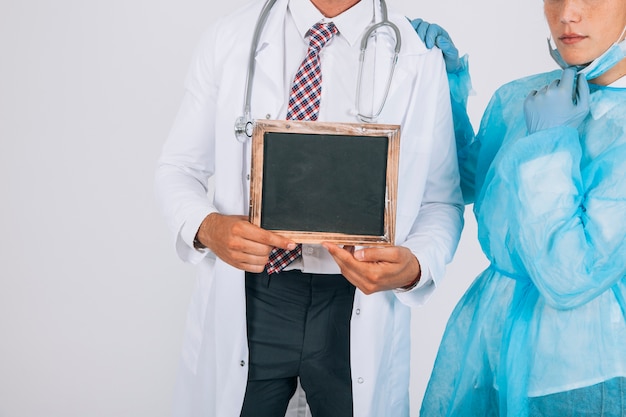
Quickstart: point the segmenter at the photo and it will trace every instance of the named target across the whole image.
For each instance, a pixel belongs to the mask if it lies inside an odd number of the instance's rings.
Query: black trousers
[[[352,396],[350,366],[350,321],[355,289],[342,275],[308,274],[297,271],[286,271],[269,275],[265,272],[258,274],[246,273],[247,326],[249,349],[249,375],[241,417],[277,417],[284,416],[290,399],[295,392],[298,378],[306,394],[308,404],[313,417],[352,417]]]

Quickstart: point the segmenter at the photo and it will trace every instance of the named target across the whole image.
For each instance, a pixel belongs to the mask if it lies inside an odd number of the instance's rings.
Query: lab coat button
[[[271,116],[268,112],[268,114],[266,114],[265,118],[269,120],[270,118],[271,120]]]
[[[240,366],[243,367],[245,366],[245,361],[243,360],[240,362]]]
[[[360,309],[357,308],[355,312],[357,314],[355,315],[360,315]]]
[[[361,377],[360,376],[357,380],[357,381],[359,384],[363,384],[364,383],[364,379]]]

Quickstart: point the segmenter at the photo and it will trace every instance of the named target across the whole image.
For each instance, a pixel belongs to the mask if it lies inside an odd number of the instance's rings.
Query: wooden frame
[[[400,130],[400,126],[392,125],[296,121],[256,120],[253,127],[252,146],[250,204],[250,221],[255,225],[274,231],[299,243],[320,243],[325,241],[346,245],[394,245]]]

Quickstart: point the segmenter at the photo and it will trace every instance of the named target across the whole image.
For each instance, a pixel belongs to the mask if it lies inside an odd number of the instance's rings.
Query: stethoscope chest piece
[[[247,143],[248,139],[252,137],[254,125],[252,120],[250,114],[246,114],[246,115],[238,117],[235,123],[235,134],[238,141],[242,143]]]

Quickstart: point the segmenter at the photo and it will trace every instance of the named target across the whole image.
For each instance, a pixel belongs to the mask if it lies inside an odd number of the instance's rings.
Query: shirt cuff
[[[208,249],[199,249],[194,246],[194,241],[200,226],[205,218],[210,214],[217,211],[204,209],[202,210],[198,210],[190,214],[185,222],[180,229],[178,235],[176,245],[178,255],[185,261],[195,264],[197,263],[209,253],[212,252]]]
[[[418,290],[423,287],[430,284],[432,280],[432,274],[427,266],[421,269],[421,274],[420,278],[417,283],[413,286],[409,288],[399,288],[392,290],[396,293],[405,293],[414,291]]]

